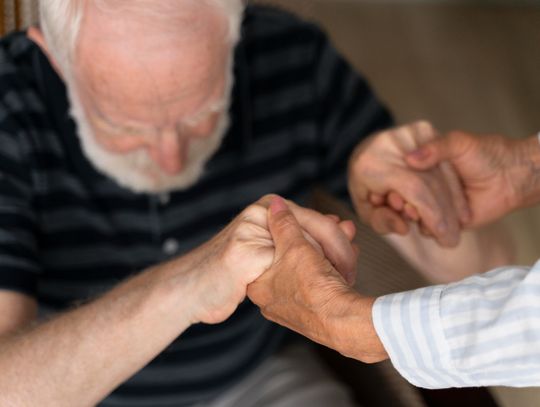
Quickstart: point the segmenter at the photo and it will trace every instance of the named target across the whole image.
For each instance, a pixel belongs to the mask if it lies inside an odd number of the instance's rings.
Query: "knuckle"
[[[289,256],[290,260],[294,263],[305,261],[309,259],[313,256],[314,252],[316,252],[312,245],[307,242],[307,240],[298,240],[291,243],[288,248]]]
[[[241,220],[245,222],[254,219],[258,219],[261,215],[266,216],[265,208],[262,206],[256,203],[249,206],[242,211],[241,216]]]
[[[433,127],[432,123],[427,120],[418,120],[420,121],[416,121],[414,125],[421,131],[428,132],[434,132],[435,130],[434,125]]]
[[[234,262],[234,258],[238,259],[238,257],[241,253],[241,247],[240,240],[237,236],[233,236],[228,240],[226,245],[224,249],[221,254],[221,262],[226,266]]]

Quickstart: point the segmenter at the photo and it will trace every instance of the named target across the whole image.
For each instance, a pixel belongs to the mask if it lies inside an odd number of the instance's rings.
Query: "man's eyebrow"
[[[103,120],[108,124],[113,127],[120,129],[138,129],[136,128],[145,129],[150,129],[152,126],[145,125],[141,123],[137,123],[121,124],[116,122],[106,115],[105,113],[98,109],[96,109],[96,110],[101,118]]]
[[[101,118],[108,124],[115,128],[127,130],[131,129],[140,130],[150,130],[155,128],[156,126],[140,123],[134,122],[126,124],[126,123],[121,124],[116,122],[109,117],[95,105],[95,109]],[[218,100],[210,102],[204,106],[195,113],[190,115],[189,117],[185,117],[179,120],[178,119],[178,123],[193,120],[222,108],[226,103],[226,98],[224,97]]]
[[[208,103],[207,105],[202,108],[197,112],[193,114],[189,117],[185,118],[185,120],[189,120],[191,118],[200,116],[208,113],[212,113],[216,110],[221,109],[226,103],[226,98],[221,98],[221,99]]]

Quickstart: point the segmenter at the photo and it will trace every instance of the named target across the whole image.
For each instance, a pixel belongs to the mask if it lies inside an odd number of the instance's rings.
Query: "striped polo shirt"
[[[83,154],[76,133],[76,125],[70,117],[65,87],[42,52],[22,33],[11,34],[0,41],[0,288],[25,293],[36,298],[43,314],[55,313],[94,298],[135,273],[175,256],[188,252],[216,234],[244,208],[268,193],[277,193],[303,204],[313,186],[320,185],[342,199],[347,199],[346,175],[348,156],[362,138],[390,124],[391,119],[362,78],[344,61],[317,27],[276,9],[251,6],[246,11],[243,26],[243,38],[235,52],[235,85],[231,110],[232,124],[220,149],[209,162],[201,180],[191,188],[164,195],[137,194],[123,188],[96,170]],[[214,397],[249,372],[278,348],[285,334],[283,329],[265,320],[254,305],[246,300],[227,322],[214,326],[196,325],[185,332],[155,359],[103,401],[102,406],[188,406]]]

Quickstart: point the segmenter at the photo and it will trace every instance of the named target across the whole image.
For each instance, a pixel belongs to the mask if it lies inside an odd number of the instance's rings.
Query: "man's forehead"
[[[145,24],[155,25],[156,27],[163,28],[174,26],[182,27],[188,21],[190,28],[196,28],[204,25],[205,21],[210,21],[209,17],[220,15],[220,17],[225,17],[224,10],[216,1],[199,0],[86,0],[84,3],[84,16],[91,20],[95,19],[98,22],[105,22],[110,21],[118,23],[120,20],[131,21],[141,21]]]
[[[105,103],[116,104],[120,102],[128,109],[160,104],[180,104],[185,100],[188,110],[203,102],[216,87],[223,80],[231,50],[223,32],[227,23],[220,14],[201,15],[196,30],[186,26],[163,33],[149,23],[145,25],[143,20],[131,21],[124,19],[114,22],[108,21],[110,16],[99,10],[95,10],[96,16],[89,12],[82,25],[76,56],[75,71],[79,82],[88,90],[91,95]]]

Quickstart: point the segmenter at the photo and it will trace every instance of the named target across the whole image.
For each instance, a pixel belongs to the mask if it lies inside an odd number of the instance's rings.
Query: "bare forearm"
[[[152,270],[138,276],[119,286],[98,300],[16,335],[5,337],[0,346],[0,404],[4,406],[91,406],[96,404],[120,384],[144,366],[190,325],[190,310],[186,308],[192,288],[188,273],[182,274],[170,266]]]
[[[497,267],[513,263],[516,256],[516,252],[512,234],[504,223],[500,222],[477,229],[462,232],[461,240],[457,247],[450,249],[440,247],[435,241],[421,235],[417,228],[413,227],[408,235],[404,236],[394,235],[389,235],[385,237],[418,272],[431,283],[447,283],[460,280],[474,274],[486,272]]]

